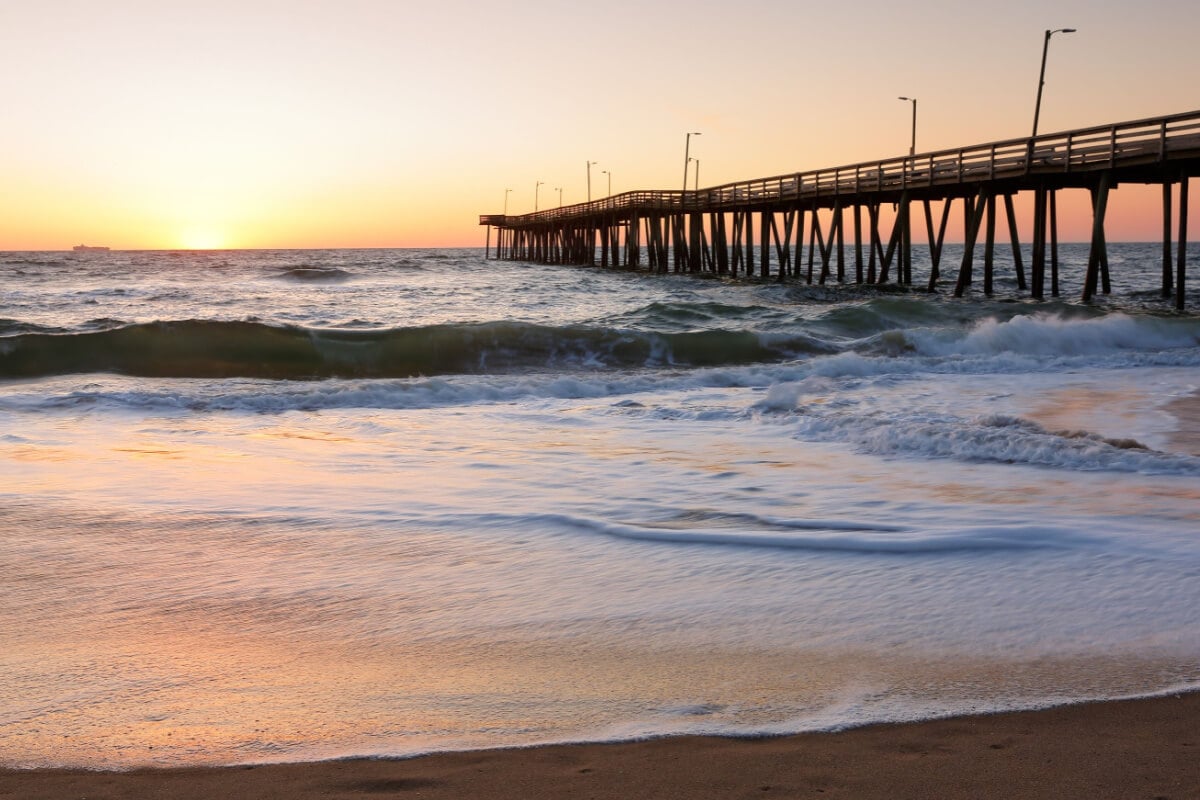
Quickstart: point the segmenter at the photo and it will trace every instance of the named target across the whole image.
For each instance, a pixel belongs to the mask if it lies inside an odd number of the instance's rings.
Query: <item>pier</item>
[[[982,259],[982,292],[992,295],[998,219],[1006,225],[1018,289],[1036,299],[1059,296],[1057,193],[1064,189],[1086,189],[1091,193],[1092,227],[1082,301],[1110,290],[1105,224],[1109,193],[1123,183],[1162,185],[1162,295],[1184,309],[1189,178],[1200,173],[1200,111],[1173,115],[736,182],[689,191],[631,191],[599,200],[519,215],[480,215],[480,225],[486,226],[489,258],[766,279],[913,286],[913,226],[923,224],[929,249],[929,273],[921,282],[930,292],[951,284],[956,297],[976,287],[976,255]],[[962,262],[943,271],[942,254],[948,221],[956,206],[963,220],[964,244]],[[1031,255],[1026,275],[1013,197],[1025,192],[1033,194]],[[881,220],[883,206],[895,206],[890,227]],[[498,229],[493,251],[491,228]]]

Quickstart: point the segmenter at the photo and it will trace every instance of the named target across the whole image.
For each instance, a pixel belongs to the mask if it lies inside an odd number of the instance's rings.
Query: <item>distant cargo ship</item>
[[[81,244],[74,246],[73,250],[79,252],[106,252],[110,250],[110,248],[106,246],[90,246]]]

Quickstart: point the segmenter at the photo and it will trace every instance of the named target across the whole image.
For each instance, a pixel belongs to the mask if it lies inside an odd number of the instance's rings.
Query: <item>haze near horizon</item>
[[[584,8],[533,0],[486,6],[455,0],[433,6],[366,0],[343,2],[183,2],[51,0],[37,5],[8,3],[0,15],[10,40],[0,56],[0,95],[5,101],[4,193],[0,201],[0,249],[65,249],[82,242],[124,249],[480,246],[479,213],[532,212],[536,185],[541,208],[587,200],[587,161],[591,161],[591,196],[680,186],[685,133],[692,130],[701,186],[901,155],[909,146],[912,96],[919,100],[917,150],[924,151],[1029,135],[1045,28],[1077,28],[1051,40],[1039,129],[1042,133],[1200,109],[1192,77],[1200,73],[1200,54],[1191,42],[1200,13],[1184,0],[1156,0],[1132,9],[1077,2],[1014,2],[1001,16],[979,7],[925,0],[900,6],[876,1],[834,7],[758,0],[733,6],[714,2],[616,2]],[[1109,240],[1155,240],[1161,227],[1158,188],[1121,187],[1110,209]],[[1063,239],[1087,238],[1087,200],[1077,196],[1064,202]],[[1192,207],[1192,230],[1200,229],[1200,207]]]

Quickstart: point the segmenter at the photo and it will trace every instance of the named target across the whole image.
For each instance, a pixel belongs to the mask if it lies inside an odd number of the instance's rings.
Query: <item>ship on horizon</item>
[[[107,252],[111,250],[108,246],[92,246],[81,244],[74,246],[73,250],[77,252]]]

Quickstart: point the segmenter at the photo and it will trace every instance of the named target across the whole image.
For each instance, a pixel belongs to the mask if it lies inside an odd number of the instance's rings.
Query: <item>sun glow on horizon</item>
[[[206,250],[229,249],[229,238],[225,233],[213,228],[196,227],[186,229],[178,235],[179,249],[190,250]]]

